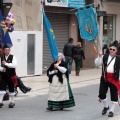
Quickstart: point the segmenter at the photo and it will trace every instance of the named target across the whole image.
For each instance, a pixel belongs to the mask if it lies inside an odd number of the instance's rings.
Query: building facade
[[[81,38],[79,29],[78,22],[77,18],[75,14],[77,11],[77,9],[65,7],[57,6],[49,6],[45,4],[44,7],[46,14],[52,25],[56,39],[59,51],[59,52],[63,52],[64,45],[67,43],[69,38],[72,37],[74,40],[74,44],[78,43],[76,42],[81,42],[84,49],[85,55],[87,60],[83,61],[82,66],[84,68],[93,68],[95,67],[94,63],[94,59],[95,59],[97,55],[94,50],[94,46],[97,47],[97,40],[96,38],[96,42],[92,43],[84,40],[82,39]],[[43,71],[47,69],[52,61],[51,56],[49,49],[46,35],[44,27],[43,28],[43,47],[43,55],[44,53],[43,60]],[[86,5],[88,4],[92,4],[95,2],[92,0],[86,0]],[[73,71],[74,69],[74,61],[73,63]]]
[[[11,54],[14,54],[17,58],[18,65],[17,66],[16,72],[18,76],[25,76],[38,75],[42,75],[42,69],[43,45],[43,36],[42,31],[43,27],[42,20],[41,1],[37,0],[5,0],[2,2],[7,3],[11,3],[13,4],[12,7],[10,11],[15,17],[16,23],[14,26],[15,30],[12,32],[8,34],[10,35],[13,45],[13,46],[11,49]]]
[[[11,53],[15,55],[17,57],[18,61],[17,73],[20,77],[21,76],[42,75],[47,69],[51,63],[52,61],[51,53],[50,52],[48,43],[42,17],[42,9],[41,0],[4,0],[4,4],[9,2],[13,3],[13,5],[10,11],[12,13],[15,15],[16,24],[15,25],[15,30],[9,34],[13,43],[13,47],[11,49]],[[100,45],[102,45],[103,33],[103,16],[98,18],[100,32],[94,43],[89,42],[85,40],[81,39],[78,23],[77,16],[76,18],[75,12],[77,12],[77,10],[72,8],[64,7],[52,6],[46,5],[44,4],[44,9],[47,16],[53,28],[57,43],[59,51],[59,52],[63,52],[63,48],[66,43],[67,43],[69,38],[72,37],[74,40],[74,44],[75,44],[80,41],[82,44],[85,53],[86,59],[87,60],[83,61],[82,66],[84,68],[93,68],[95,67],[94,63],[94,59],[97,57],[97,53],[94,50],[94,46],[99,48]],[[86,5],[95,3],[95,7],[98,7],[98,5],[100,1],[95,2],[94,0],[86,0]],[[74,61],[73,63],[73,71],[74,69]],[[46,1],[42,1],[43,3]],[[100,9],[104,10],[103,8]]]
[[[119,5],[120,7],[120,1],[118,0],[94,0],[94,4],[97,6],[99,6],[99,10],[102,14],[103,12],[102,16],[98,17],[99,27],[100,32],[99,34],[99,38],[101,49],[104,44],[108,44],[114,41],[114,40],[118,40],[118,41],[120,40],[120,36],[119,32],[120,26],[119,19],[120,21],[120,10]]]

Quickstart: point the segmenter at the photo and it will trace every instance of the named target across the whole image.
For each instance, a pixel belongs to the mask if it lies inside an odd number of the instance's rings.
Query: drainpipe
[[[3,0],[0,0],[0,9],[3,13]]]

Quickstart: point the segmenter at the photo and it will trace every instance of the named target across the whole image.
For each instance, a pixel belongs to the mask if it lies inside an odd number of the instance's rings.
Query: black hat
[[[3,47],[3,49],[7,48],[11,48],[5,43]]]
[[[111,44],[110,47],[116,47],[118,50],[118,44]]]

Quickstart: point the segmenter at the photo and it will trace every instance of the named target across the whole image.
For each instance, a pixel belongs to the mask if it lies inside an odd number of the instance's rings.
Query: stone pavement
[[[118,106],[117,106],[115,111],[115,115],[113,118],[109,118],[108,119],[107,114],[104,116],[101,115],[102,108],[103,110],[103,106],[102,104],[98,102],[98,98],[97,98],[99,86],[99,80],[101,72],[101,69],[88,69],[84,70],[81,70],[80,76],[75,76],[73,71],[71,76],[70,77],[70,82],[73,92],[76,104],[76,106],[72,108],[66,109],[62,110],[64,111],[57,110],[50,112],[52,111],[46,111],[47,103],[48,84],[46,75],[40,76],[22,78],[22,79],[26,86],[32,87],[32,91],[26,94],[23,94],[20,90],[18,95],[16,98],[16,105],[14,109],[10,109],[7,107],[8,103],[8,101],[4,102],[5,105],[0,110],[0,120],[120,120],[120,107]],[[109,95],[108,93],[108,97],[109,99]]]

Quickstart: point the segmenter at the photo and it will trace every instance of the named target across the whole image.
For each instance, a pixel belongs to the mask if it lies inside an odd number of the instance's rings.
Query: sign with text
[[[85,5],[85,0],[45,0],[45,5],[52,6],[64,7],[73,8],[78,8],[86,6]]]

